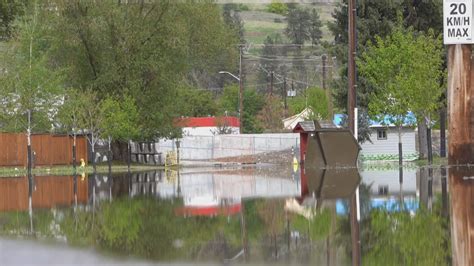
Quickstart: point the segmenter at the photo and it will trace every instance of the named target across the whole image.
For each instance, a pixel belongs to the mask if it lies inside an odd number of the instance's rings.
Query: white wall
[[[180,160],[207,160],[228,157],[257,154],[266,152],[287,150],[292,148],[299,149],[299,134],[289,133],[283,133],[279,134],[251,134],[204,136],[185,136],[181,139],[180,150]],[[161,140],[155,144],[157,151],[166,154],[166,152],[176,149],[174,140]]]
[[[400,191],[399,172],[398,168],[393,170],[364,170],[360,172],[362,179],[363,184],[371,185],[371,194],[378,197],[378,190],[379,186],[388,186],[388,195],[398,195]],[[403,181],[402,185],[403,193],[407,195],[417,195],[417,188],[416,169],[412,169],[404,168],[403,171]]]
[[[361,153],[365,155],[388,154],[393,154],[398,155],[398,141],[399,143],[398,134],[398,130],[394,128],[388,128],[387,131],[387,140],[377,140],[377,129],[372,129],[371,139],[373,143],[367,141],[361,145],[362,150]],[[416,140],[415,133],[414,129],[402,129],[402,146],[403,154],[412,154],[417,153],[416,148]]]

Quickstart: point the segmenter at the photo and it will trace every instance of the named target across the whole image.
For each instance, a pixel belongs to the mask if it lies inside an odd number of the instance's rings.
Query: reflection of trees
[[[372,209],[370,203],[370,186],[361,183],[360,190],[361,218],[360,227],[360,231],[363,265],[444,265],[450,249],[445,246],[448,241],[447,220],[441,216],[441,201],[435,201],[440,204],[435,204],[434,211],[430,212],[422,207],[414,215],[402,210],[407,209],[401,206],[389,210],[381,209]],[[350,255],[351,251],[350,226],[348,217],[339,217],[338,221],[336,242]],[[348,210],[347,203],[344,209]]]
[[[361,245],[362,253],[364,253],[364,240],[368,232],[368,227],[366,226],[368,219],[366,219],[370,216],[371,202],[371,195],[370,197],[371,184],[369,185],[360,182],[359,189],[359,199],[361,220],[360,223],[360,231]],[[346,216],[338,217],[337,221],[336,238],[335,240],[337,245],[342,247],[345,251],[348,256],[350,256],[352,251],[351,233],[351,229],[349,215]],[[344,208],[349,214],[349,201],[344,200],[343,203]]]
[[[117,199],[112,202],[102,202],[96,211],[95,230],[91,230],[93,221],[91,212],[83,210],[77,212],[77,221],[75,221],[73,210],[69,210],[66,214],[61,225],[69,242],[73,244],[95,244],[104,249],[119,253],[160,260],[187,259],[209,259],[216,258],[221,259],[228,258],[240,248],[240,225],[238,217],[184,217],[176,215],[175,209],[182,206],[182,202],[178,200],[162,200],[158,201],[154,199],[137,197],[132,199],[127,198]]]
[[[446,258],[449,252],[444,245],[449,233],[443,227],[443,221],[441,217],[433,214],[422,208],[413,216],[406,212],[389,212],[381,209],[375,210],[371,213],[370,219],[367,225],[370,229],[369,233],[363,243],[365,246],[365,255],[363,258],[364,264],[373,265],[386,265],[387,261],[395,265],[442,265],[446,263]]]
[[[30,216],[28,211],[22,211],[0,212],[0,235],[24,236],[43,237],[48,237],[52,236],[56,233],[54,225],[54,215],[51,210],[43,209],[35,210],[34,214],[31,218],[32,220],[30,223]],[[32,223],[34,226],[34,231],[31,233],[31,229]]]
[[[278,255],[278,241],[277,237],[284,232],[285,225],[285,221],[284,200],[269,200],[265,201],[259,201],[257,208],[258,214],[262,220],[265,226],[264,229],[266,238],[270,240],[270,247],[272,247],[272,256],[277,259]]]
[[[66,238],[70,245],[91,246],[114,253],[125,254],[157,260],[219,260],[231,258],[242,249],[241,227],[239,215],[232,216],[198,217],[184,217],[176,214],[176,209],[183,206],[182,200],[159,200],[145,197],[125,198],[116,197],[113,202],[102,201],[96,206],[95,217],[90,206],[80,206],[56,210],[57,216],[50,210],[35,210],[33,218],[36,233],[41,236]],[[288,251],[292,253],[292,259],[300,261],[311,261],[318,258],[322,263],[325,252],[326,239],[330,231],[332,212],[327,209],[318,210],[312,221],[296,214],[285,213],[283,200],[259,200],[245,201],[245,213],[247,238],[249,242],[251,259],[274,259],[275,255],[280,259],[287,258]],[[12,235],[28,235],[29,225],[28,211],[0,213],[0,235],[8,232]],[[290,238],[289,232],[299,232],[299,239]]]

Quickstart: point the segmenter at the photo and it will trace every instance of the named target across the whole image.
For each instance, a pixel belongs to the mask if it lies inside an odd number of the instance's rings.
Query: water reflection
[[[451,230],[453,257],[453,265],[474,265],[474,179],[473,174],[474,168],[468,167],[454,167],[449,170],[449,190],[451,194],[450,200],[451,206]]]
[[[416,265],[420,264],[441,265],[450,261],[447,184],[449,180],[449,192],[459,191],[461,198],[451,197],[451,219],[456,221],[456,240],[466,236],[472,222],[468,213],[464,212],[472,200],[467,200],[471,181],[461,180],[462,185],[447,179],[445,169],[434,169],[431,178],[427,169],[406,168],[400,181],[398,169],[365,169],[359,174],[356,169],[318,171],[313,168],[295,172],[291,169],[257,168],[197,170],[180,172],[170,171],[107,175],[73,176],[35,176],[29,181],[27,177],[0,178],[0,235],[46,237],[67,241],[71,245],[91,246],[117,254],[126,254],[161,261],[218,261],[232,263],[252,262],[336,265],[350,265],[353,247],[350,222],[350,200],[358,186],[360,195],[360,251],[362,265],[387,264]],[[464,255],[470,247],[453,245],[453,249],[464,248]]]

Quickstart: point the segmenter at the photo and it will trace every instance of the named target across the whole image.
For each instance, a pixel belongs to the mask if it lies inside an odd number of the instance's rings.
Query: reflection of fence
[[[74,178],[71,176],[34,176],[32,196],[32,204],[33,208],[52,208],[58,206],[71,206],[74,202]],[[0,211],[23,211],[28,209],[28,178],[24,177],[16,178],[0,178]],[[78,177],[77,184],[77,199],[79,203],[87,203],[88,193],[88,182]]]
[[[69,136],[65,135],[33,134],[32,137],[32,150],[35,154],[35,165],[53,165],[72,164],[72,152],[73,138]],[[0,146],[2,150],[0,153],[0,166],[26,166],[27,162],[27,141],[26,134],[22,133],[0,133]],[[79,161],[81,157],[87,160],[87,142],[86,138],[82,136],[77,136],[77,159]]]
[[[232,135],[200,136],[186,136],[180,139],[180,159],[185,160],[205,160],[246,155],[252,155],[269,152],[286,150],[292,148],[299,149],[299,134],[294,134],[288,133],[286,134],[254,134]],[[157,151],[164,153],[170,151],[176,150],[175,140],[162,140],[155,144]]]

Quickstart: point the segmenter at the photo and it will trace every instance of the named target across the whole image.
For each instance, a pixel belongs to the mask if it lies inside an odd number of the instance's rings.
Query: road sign
[[[473,32],[472,28],[473,24],[473,15],[472,0],[443,0],[443,26],[444,44],[470,44],[474,43]]]

